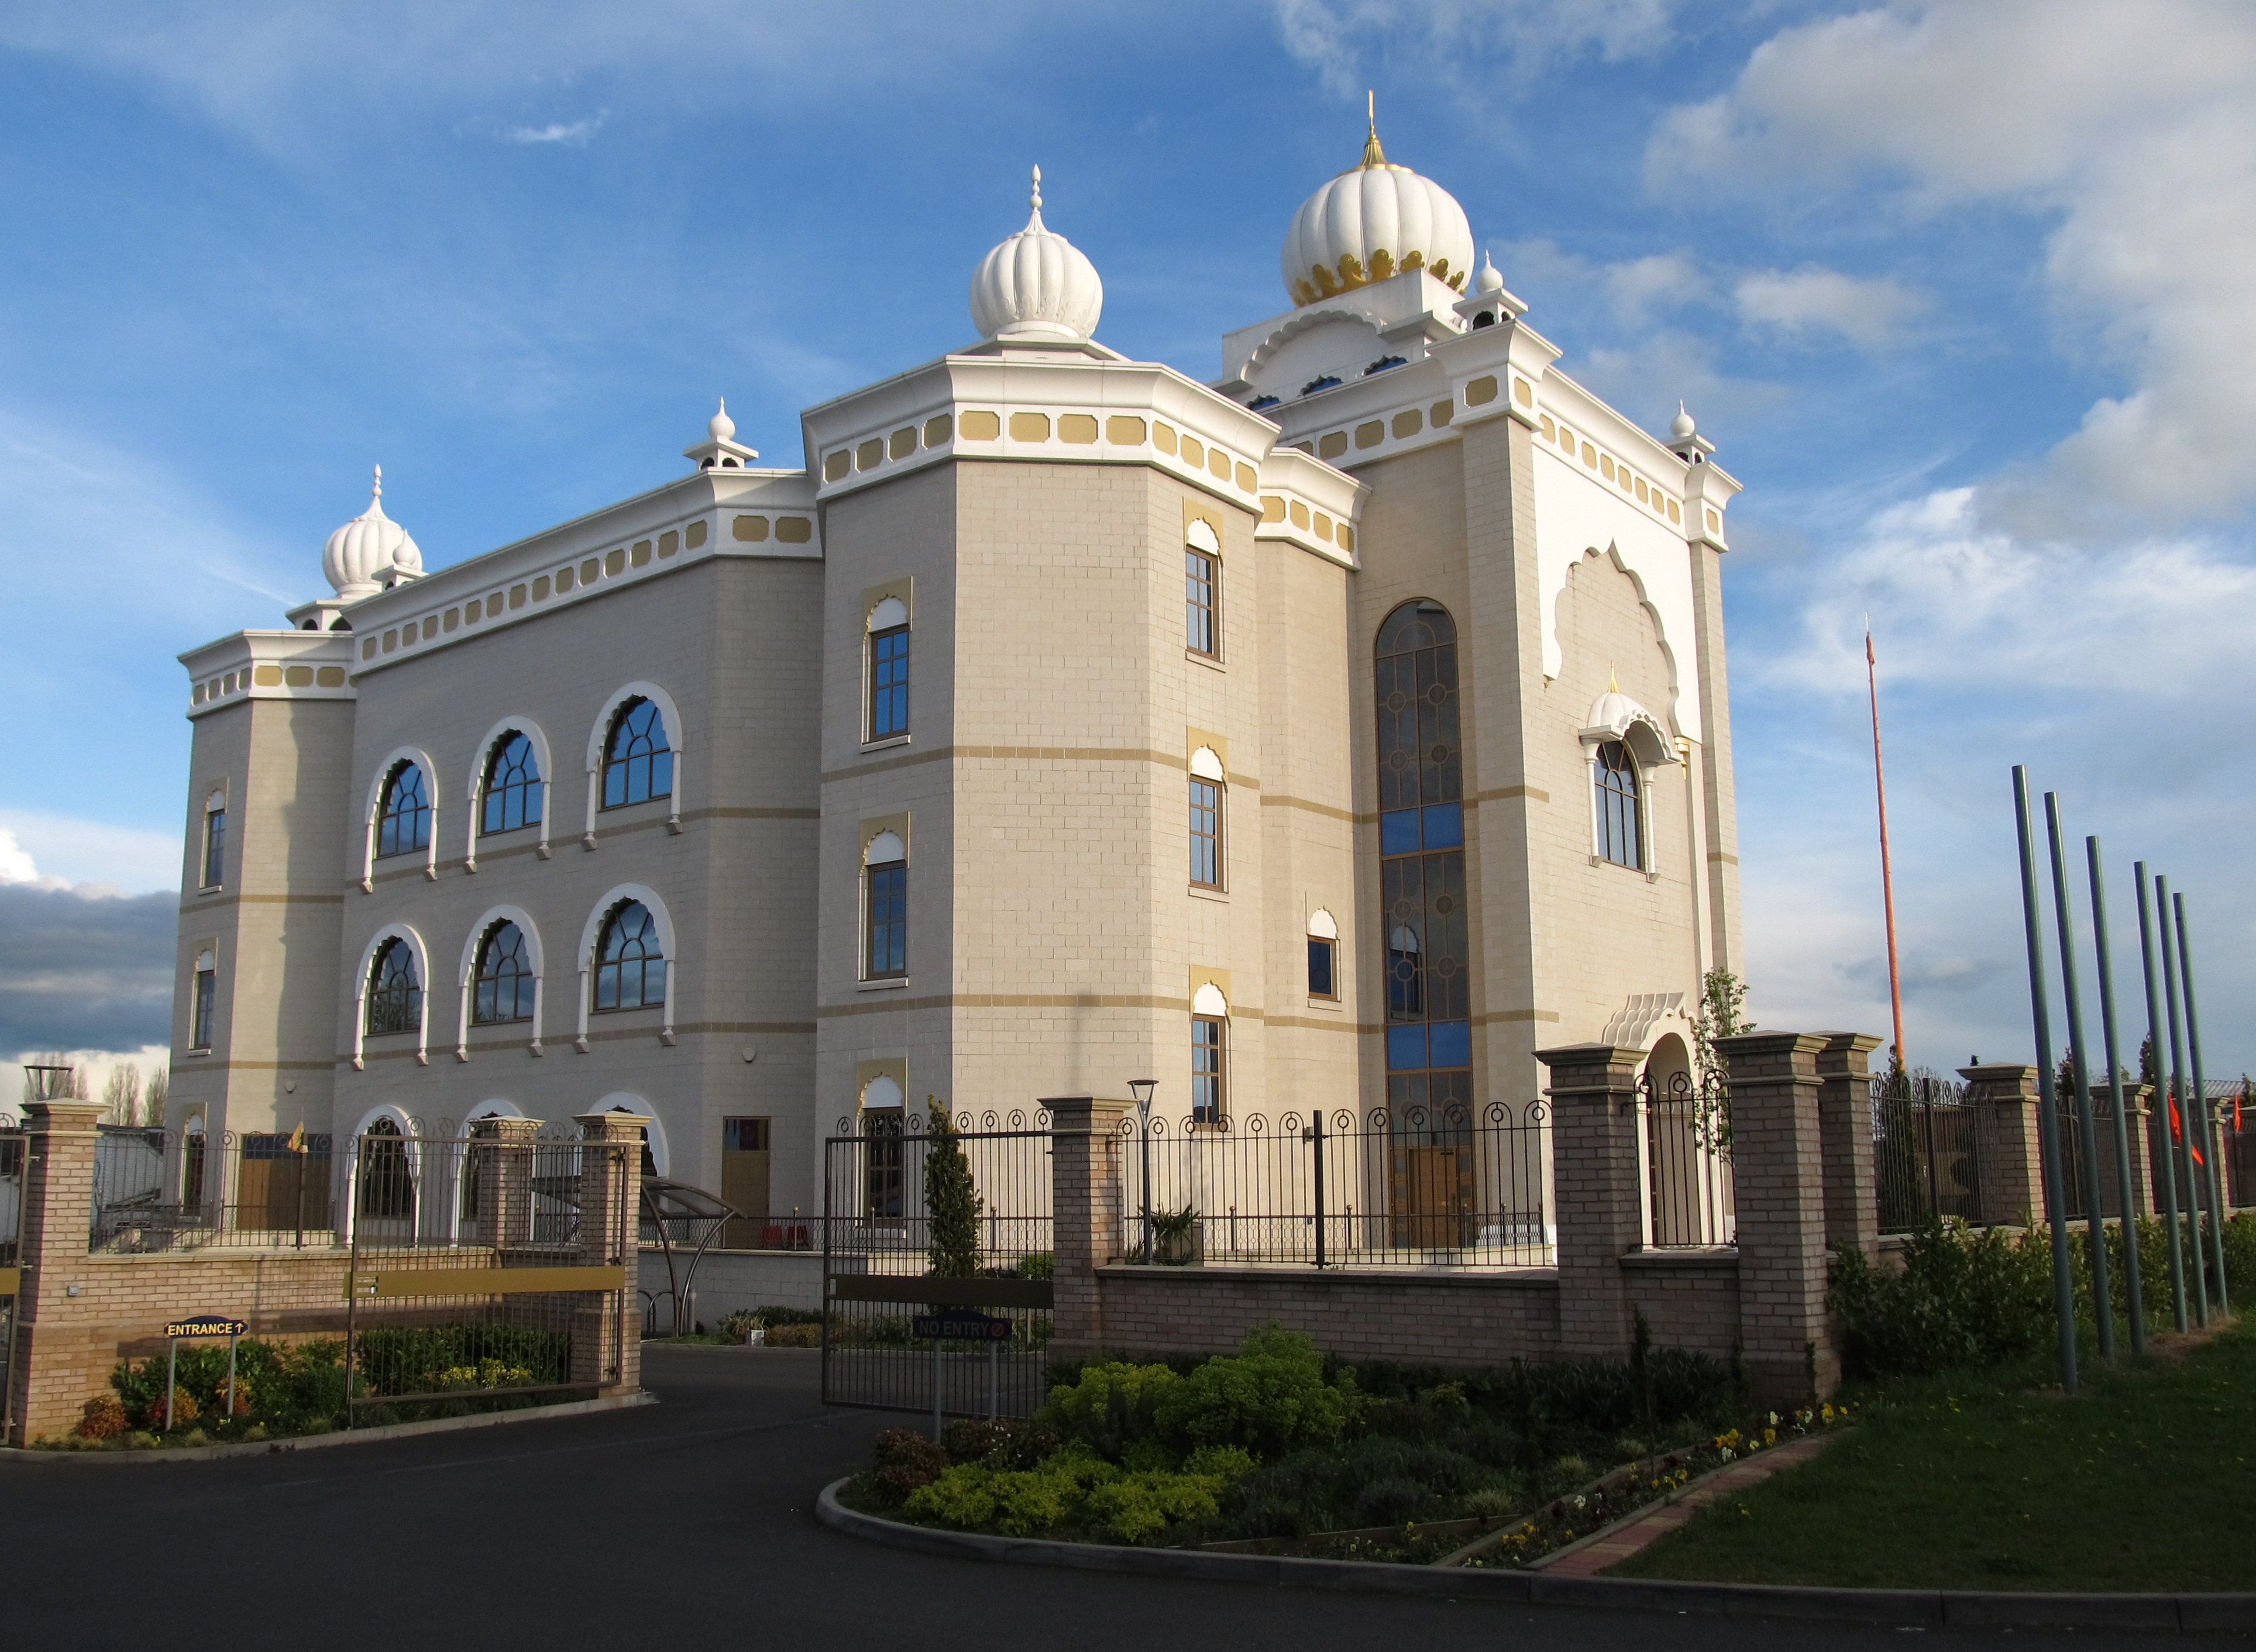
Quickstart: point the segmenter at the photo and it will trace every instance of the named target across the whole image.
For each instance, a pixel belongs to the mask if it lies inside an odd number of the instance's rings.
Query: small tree
[[[169,1075],[167,1067],[160,1065],[153,1069],[144,1088],[142,1108],[145,1121],[150,1125],[159,1127],[164,1125],[169,1087]]]
[[[974,1277],[979,1267],[978,1226],[983,1206],[947,1108],[928,1094],[927,1109],[930,1121],[925,1166],[925,1196],[928,1228],[928,1262],[931,1274],[941,1277]]]
[[[1727,1067],[1715,1046],[1718,1039],[1755,1030],[1754,1023],[1744,1018],[1746,984],[1732,973],[1720,968],[1709,971],[1703,978],[1701,1001],[1691,1018],[1693,1056],[1700,1094],[1697,1123],[1704,1144],[1715,1148],[1726,1148],[1731,1140]]]
[[[140,1123],[142,1079],[137,1064],[123,1063],[111,1068],[105,1080],[102,1099],[105,1104],[102,1122],[130,1126]]]

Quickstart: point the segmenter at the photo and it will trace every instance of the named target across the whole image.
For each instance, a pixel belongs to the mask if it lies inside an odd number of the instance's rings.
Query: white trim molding
[[[364,893],[372,892],[377,820],[385,782],[403,763],[412,763],[422,769],[432,818],[426,847],[424,870],[427,880],[436,881],[436,856],[441,831],[441,813],[438,767],[423,749],[402,745],[385,756],[377,765],[368,791],[363,826],[361,887]]]
[[[532,745],[539,773],[541,813],[535,851],[539,860],[550,859],[549,834],[553,773],[548,742],[539,724],[528,717],[511,716],[497,721],[475,749],[468,787],[467,842],[464,871],[476,873],[486,777],[496,747],[504,735],[513,732],[524,735]]]
[[[666,904],[656,891],[643,884],[629,882],[613,886],[594,906],[584,925],[577,955],[578,1001],[575,1048],[581,1054],[588,1053],[592,997],[593,954],[605,918],[620,905],[630,901],[640,902],[652,914],[659,932],[666,968],[660,1042],[671,1047],[675,1042],[674,1023],[680,967],[674,930]]]
[[[525,938],[529,960],[534,974],[534,1003],[528,1051],[537,1056],[542,1053],[543,999],[546,971],[542,944],[537,925],[522,908],[511,904],[499,904],[490,907],[471,925],[464,943],[459,973],[458,1035],[455,1054],[458,1063],[469,1060],[467,1044],[471,1028],[472,999],[477,951],[488,931],[504,920],[515,924]]]
[[[410,924],[396,922],[385,924],[372,935],[361,954],[355,984],[351,1066],[356,1072],[365,1068],[366,1003],[371,971],[377,952],[387,939],[398,938],[407,943],[417,966],[422,996],[416,1035],[416,1061],[419,1065],[427,1065],[428,1036],[431,1016],[431,991],[433,977],[429,951],[419,932]]]
[[[604,749],[616,713],[630,699],[645,699],[657,705],[664,721],[672,759],[668,831],[678,834],[681,831],[680,812],[684,788],[687,735],[671,694],[654,683],[638,680],[618,686],[604,702],[591,728],[586,759],[587,791],[582,848],[593,851],[598,843],[596,828]]]

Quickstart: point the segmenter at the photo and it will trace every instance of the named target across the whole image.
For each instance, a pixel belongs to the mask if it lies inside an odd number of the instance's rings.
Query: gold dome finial
[[[1369,123],[1369,130],[1361,164],[1364,170],[1387,165],[1376,130],[1375,117],[1375,91],[1367,91],[1367,113]]]

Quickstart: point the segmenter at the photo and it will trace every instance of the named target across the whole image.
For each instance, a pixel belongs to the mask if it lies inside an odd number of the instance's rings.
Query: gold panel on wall
[[[951,415],[943,413],[927,419],[923,430],[923,442],[927,448],[945,445],[952,439],[954,421]]]
[[[285,674],[285,679],[289,686],[299,687],[314,685],[314,669],[307,666],[293,665],[288,667]]]
[[[1371,420],[1359,425],[1354,432],[1355,445],[1359,449],[1367,449],[1379,445],[1385,438],[1385,424],[1378,420]]]
[[[1437,428],[1450,425],[1454,415],[1454,402],[1447,400],[1434,403],[1428,412],[1428,418],[1431,424]]]
[[[881,439],[872,438],[859,444],[854,455],[857,468],[865,471],[875,467],[882,462],[885,457],[885,443]]]
[[[1496,400],[1499,389],[1497,378],[1491,375],[1471,380],[1465,388],[1464,399],[1469,406],[1484,405]]]
[[[1423,427],[1424,420],[1421,411],[1416,409],[1410,409],[1395,414],[1392,421],[1392,433],[1398,439],[1406,439],[1420,433]]]
[[[991,411],[969,410],[961,416],[961,432],[963,439],[976,440],[993,440],[1002,433],[999,416]]]
[[[1202,467],[1205,461],[1204,446],[1197,439],[1186,435],[1180,439],[1180,456],[1186,463],[1194,467]]]
[[[1318,451],[1320,458],[1329,460],[1344,454],[1347,450],[1349,439],[1347,433],[1343,431],[1328,433],[1321,438]]]
[[[732,526],[733,538],[741,542],[763,542],[769,537],[769,519],[763,516],[740,515],[735,517]]]
[[[1138,446],[1145,443],[1146,432],[1146,422],[1140,418],[1131,416],[1115,416],[1106,419],[1105,438],[1109,443],[1117,446]]]
[[[1305,530],[1310,526],[1310,516],[1308,505],[1295,499],[1289,506],[1289,518],[1293,526]]]
[[[913,425],[896,430],[890,438],[889,446],[890,456],[897,460],[913,454],[917,447],[917,432]]]
[[[775,524],[776,538],[780,543],[804,544],[811,542],[813,524],[808,517],[786,515],[778,518]]]
[[[1229,454],[1218,448],[1210,448],[1208,456],[1208,471],[1217,479],[1227,481],[1232,477],[1232,461]]]
[[[1048,441],[1050,435],[1050,419],[1047,414],[1033,411],[1017,411],[1011,415],[1009,424],[1010,434],[1012,440],[1033,443]]]
[[[852,460],[850,451],[841,449],[825,457],[822,474],[826,482],[837,482],[850,475]]]
[[[688,524],[686,532],[686,544],[689,549],[700,548],[707,543],[709,524],[702,519]],[[661,539],[659,554],[662,559],[673,553],[671,548]]]
[[[1258,475],[1253,467],[1240,461],[1235,467],[1235,483],[1243,492],[1252,493],[1258,489]]]
[[[1062,442],[1077,445],[1093,445],[1098,439],[1098,421],[1094,416],[1081,414],[1067,414],[1060,417],[1057,423],[1057,433]]]
[[[1153,427],[1153,444],[1162,454],[1174,455],[1178,453],[1178,433],[1174,428],[1163,421],[1154,421]]]
[[[1263,522],[1276,522],[1284,520],[1287,513],[1286,501],[1280,496],[1263,496],[1261,499]]]

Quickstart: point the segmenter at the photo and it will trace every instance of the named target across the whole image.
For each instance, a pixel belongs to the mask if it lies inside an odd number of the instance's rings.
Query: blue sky
[[[1357,154],[1369,87],[1389,154],[1449,186],[1568,368],[1654,429],[1685,399],[1746,487],[1726,568],[1752,1005],[1766,1026],[1886,1028],[1861,644],[1866,611],[1880,638],[1910,1049],[1914,1061],[2025,1058],[2030,1044],[2006,776],[2017,760],[2064,794],[2071,831],[2105,833],[2126,934],[2132,857],[2166,868],[2196,905],[2210,1072],[2256,1067],[2246,763],[2232,757],[2256,583],[2255,430],[2256,15],[2196,0],[2015,0],[1874,7],[1285,0],[1274,4],[814,8],[687,0],[610,4],[17,2],[0,16],[0,541],[18,729],[0,782],[0,878],[77,901],[115,952],[0,980],[14,1037],[93,981],[117,1014],[55,1021],[54,1037],[128,1049],[164,1025],[146,909],[75,886],[153,892],[175,883],[187,737],[176,653],[317,593],[325,534],[363,505],[370,464],[384,465],[387,507],[440,566],[662,480],[723,394],[744,441],[796,463],[798,409],[969,341],[964,286],[980,255],[1023,221],[1026,166],[1043,165],[1047,221],[1090,255],[1105,280],[1104,341],[1211,377],[1222,332],[1284,309],[1276,253],[1294,206]]]

